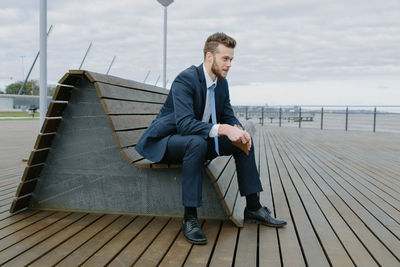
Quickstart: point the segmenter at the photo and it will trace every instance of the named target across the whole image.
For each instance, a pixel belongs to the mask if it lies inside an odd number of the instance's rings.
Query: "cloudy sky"
[[[168,87],[179,72],[191,65],[199,65],[202,61],[202,47],[207,36],[218,31],[223,31],[235,38],[238,43],[232,68],[228,76],[232,104],[273,105],[285,104],[400,105],[400,0],[394,0],[267,0],[236,1],[232,0],[176,0],[168,9]],[[82,69],[105,73],[115,54],[116,60],[109,74],[142,82],[150,69],[151,73],[147,81],[153,85],[162,72],[163,8],[156,0],[97,0],[89,1],[71,0],[67,1],[49,0],[48,5],[48,26],[53,24],[54,28],[48,39],[48,83],[55,83],[70,69],[77,69],[89,44],[94,43]],[[39,0],[0,0],[0,90],[13,81],[20,80],[28,71],[39,48]],[[39,76],[39,63],[30,76],[36,80]]]

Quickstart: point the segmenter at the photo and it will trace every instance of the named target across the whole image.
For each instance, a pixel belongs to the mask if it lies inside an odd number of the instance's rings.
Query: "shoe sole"
[[[244,219],[244,222],[251,223],[260,224],[266,226],[278,228],[280,228],[284,227],[287,223],[281,224],[280,225],[274,224],[263,223],[257,220],[251,219]]]
[[[189,242],[190,243],[197,245],[205,245],[207,244],[207,240],[205,241],[194,241],[187,238],[185,237],[187,236],[184,236],[185,240]]]

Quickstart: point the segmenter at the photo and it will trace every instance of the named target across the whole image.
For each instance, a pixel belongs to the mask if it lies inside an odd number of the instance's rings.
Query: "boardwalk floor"
[[[261,198],[263,204],[269,206],[275,215],[288,221],[287,228],[277,229],[247,223],[244,228],[238,229],[229,221],[206,220],[201,222],[209,240],[207,246],[193,246],[185,241],[180,231],[181,219],[177,218],[57,212],[29,210],[11,216],[8,211],[25,165],[21,160],[29,156],[38,130],[37,121],[0,121],[0,266],[78,266],[131,266],[183,266],[315,266],[400,266],[400,139],[398,134],[333,131],[323,131],[312,129],[304,129],[260,127],[253,139],[257,149],[257,161],[264,189]]]

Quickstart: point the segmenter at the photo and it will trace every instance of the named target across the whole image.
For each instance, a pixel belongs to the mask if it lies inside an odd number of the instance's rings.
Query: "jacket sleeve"
[[[182,135],[197,135],[201,136],[206,139],[213,125],[196,119],[194,111],[194,105],[193,101],[195,94],[195,88],[192,83],[194,77],[189,77],[188,73],[182,72],[176,79],[172,85],[171,90],[173,101],[174,110],[177,132]]]
[[[239,125],[243,130],[244,128],[237,118],[235,117],[234,112],[231,105],[230,100],[229,91],[227,88],[226,93],[226,97],[223,110],[221,115],[221,119],[220,121],[221,123],[225,123],[233,126],[234,125],[236,124]]]

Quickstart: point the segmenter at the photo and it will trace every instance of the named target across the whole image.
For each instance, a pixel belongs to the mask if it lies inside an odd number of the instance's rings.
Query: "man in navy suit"
[[[168,97],[156,118],[142,136],[136,146],[136,150],[146,158],[155,162],[166,162],[171,163],[182,162],[182,199],[185,210],[182,231],[188,241],[195,244],[205,244],[207,240],[197,220],[197,207],[202,206],[202,182],[204,174],[204,160],[215,158],[219,155],[233,155],[235,159],[239,188],[241,195],[246,197],[246,207],[244,211],[245,221],[276,227],[283,227],[287,222],[272,217],[268,208],[260,206],[258,194],[262,188],[254,157],[254,149],[251,138],[234,115],[230,102],[228,83],[226,77],[233,59],[236,40],[223,33],[216,33],[208,37],[204,47],[204,63],[198,66],[192,66],[180,73],[173,82]],[[240,142],[247,145],[248,155],[231,143]]]

